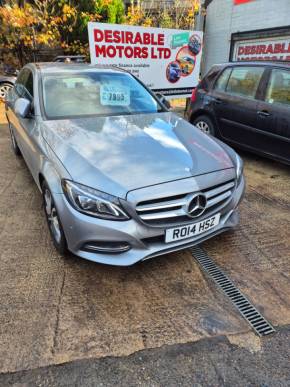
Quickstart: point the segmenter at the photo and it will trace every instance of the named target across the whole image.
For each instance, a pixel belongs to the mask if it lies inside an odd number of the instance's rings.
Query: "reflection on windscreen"
[[[48,74],[43,76],[43,100],[45,112],[48,118],[73,117],[92,115],[100,115],[98,116],[144,113],[153,113],[163,110],[158,103],[138,81],[128,74],[108,73],[104,72],[86,73],[78,73]]]

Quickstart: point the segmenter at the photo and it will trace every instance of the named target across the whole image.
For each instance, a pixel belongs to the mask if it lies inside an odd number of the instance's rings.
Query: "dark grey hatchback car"
[[[235,62],[213,66],[197,87],[193,91],[190,103],[186,111],[186,118],[201,130],[215,136],[232,145],[290,164],[290,63],[258,62]]]

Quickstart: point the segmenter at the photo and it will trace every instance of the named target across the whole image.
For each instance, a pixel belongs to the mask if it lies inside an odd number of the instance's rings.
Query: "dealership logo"
[[[187,208],[187,212],[190,217],[196,217],[201,216],[204,212],[206,208],[207,203],[207,199],[205,195],[201,193],[198,193],[194,195],[189,202]]]

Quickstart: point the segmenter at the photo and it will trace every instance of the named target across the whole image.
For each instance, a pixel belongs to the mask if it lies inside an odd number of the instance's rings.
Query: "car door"
[[[23,155],[23,147],[20,134],[19,131],[20,127],[19,123],[19,119],[14,112],[14,105],[17,99],[21,97],[22,97],[24,84],[28,76],[28,71],[26,68],[22,69],[18,75],[14,88],[9,92],[6,99],[7,111],[7,116],[9,121],[18,145]]]
[[[17,143],[28,166],[33,176],[36,177],[35,166],[37,154],[35,140],[33,137],[35,134],[36,127],[36,123],[33,106],[34,102],[34,76],[32,72],[29,68],[24,68],[22,74],[19,74],[20,78],[15,85],[14,91],[15,95],[13,99],[14,104],[19,97],[30,100],[32,107],[30,116],[26,118],[19,117],[14,113],[14,109],[12,107],[12,113],[10,119],[11,124],[14,128],[15,136],[16,134]]]
[[[215,115],[217,118],[219,133],[221,138],[232,143],[240,144],[250,148],[255,147],[257,142],[256,136],[257,122],[257,96],[259,88],[265,69],[261,66],[244,66],[234,66],[226,68],[216,82],[212,94],[214,99],[213,103]]]
[[[263,100],[258,103],[258,109],[257,113],[258,121],[258,127],[261,139],[260,146],[261,150],[265,153],[276,157],[285,161],[290,161],[290,69],[277,68],[273,68],[268,71],[267,85],[266,85]]]

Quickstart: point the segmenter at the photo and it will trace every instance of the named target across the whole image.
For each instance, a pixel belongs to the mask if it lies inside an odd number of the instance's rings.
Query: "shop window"
[[[270,103],[279,103],[283,104],[290,105],[290,71],[279,69],[272,69],[271,75],[267,90],[266,97],[266,101]]]

